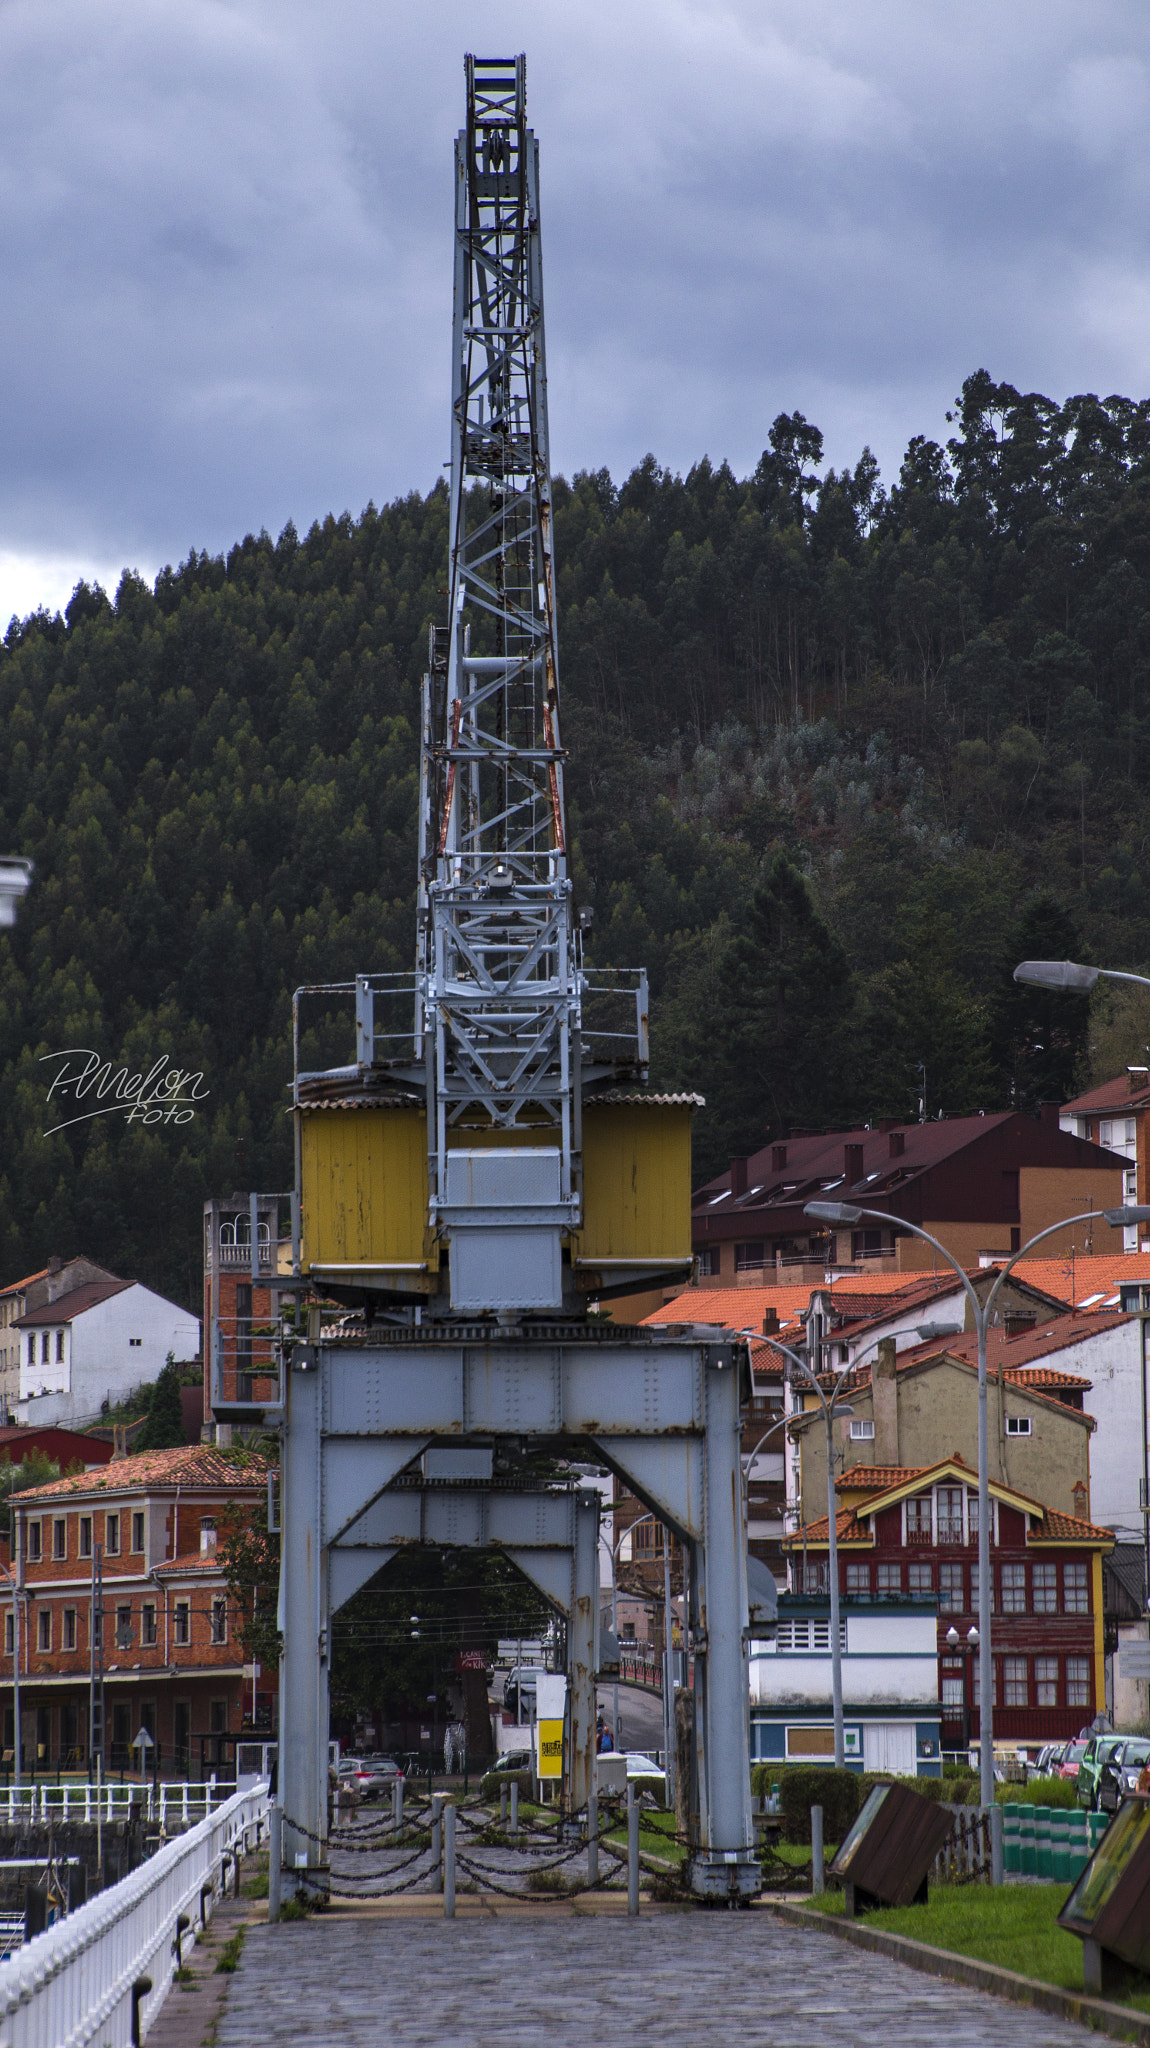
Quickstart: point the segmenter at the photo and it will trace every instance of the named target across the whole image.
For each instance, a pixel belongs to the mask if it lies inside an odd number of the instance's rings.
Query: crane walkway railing
[[[210,1899],[225,1872],[225,1862],[255,1845],[263,1831],[268,1802],[266,1782],[254,1790],[237,1793],[193,1828],[169,1842],[139,1868],[27,1943],[0,1965],[0,2043],[3,2048],[127,2048],[144,2037],[169,1988],[178,1955],[178,1936],[193,1933],[206,1919]]]

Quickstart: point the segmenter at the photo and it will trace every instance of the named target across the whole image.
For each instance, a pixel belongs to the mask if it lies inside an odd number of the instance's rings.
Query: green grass
[[[1069,1892],[1064,1884],[1030,1884],[993,1889],[984,1885],[932,1886],[928,1904],[898,1909],[882,1909],[866,1913],[865,1923],[958,1954],[982,1960],[1027,1977],[1080,1994],[1083,1990],[1082,1941],[1054,1924]],[[816,1910],[841,1914],[845,1900],[840,1892],[829,1892],[810,1902]],[[1150,2013],[1150,1987],[1145,1991],[1116,2001]]]
[[[232,1974],[237,1971],[246,1935],[246,1926],[240,1925],[224,1947],[215,1965],[216,1973]]]
[[[682,1862],[687,1854],[685,1847],[675,1840],[676,1819],[673,1811],[644,1809],[641,1813],[639,1832],[639,1846],[640,1852],[674,1863]],[[604,1839],[625,1850],[627,1843],[627,1827],[625,1817],[620,1825],[604,1832]]]

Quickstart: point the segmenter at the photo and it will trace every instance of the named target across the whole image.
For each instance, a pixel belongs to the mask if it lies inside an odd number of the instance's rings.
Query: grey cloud
[[[431,484],[447,451],[452,137],[462,117],[462,53],[481,31],[485,47],[528,51],[530,113],[541,138],[553,435],[559,465],[627,467],[648,449],[679,468],[706,452],[753,465],[775,412],[799,407],[822,426],[838,465],[870,440],[889,474],[911,432],[944,433],[943,413],[963,375],[980,364],[1025,387],[1143,391],[1147,376],[1150,25],[1141,6],[896,0],[636,0],[571,8],[440,0],[417,11],[365,0],[189,0],[179,9],[138,0],[21,1],[0,10],[0,257],[7,288],[0,332],[0,552],[159,562],[185,550]]]

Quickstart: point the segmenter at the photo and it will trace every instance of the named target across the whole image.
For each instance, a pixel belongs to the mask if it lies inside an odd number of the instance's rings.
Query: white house
[[[180,1362],[194,1359],[199,1353],[200,1329],[198,1319],[139,1283],[108,1278],[84,1285],[23,1315],[13,1324],[21,1345],[17,1418],[21,1423],[77,1426],[98,1421],[104,1401],[114,1404],[143,1383],[156,1380],[170,1352]]]
[[[839,1603],[846,1763],[865,1769],[938,1777],[941,1771],[938,1684],[937,1604],[933,1598],[883,1600],[865,1604],[845,1598]],[[786,1594],[779,1596],[777,1633],[774,1642],[751,1641],[750,1649],[750,1707],[752,1760],[764,1762],[833,1763],[829,1600]]]

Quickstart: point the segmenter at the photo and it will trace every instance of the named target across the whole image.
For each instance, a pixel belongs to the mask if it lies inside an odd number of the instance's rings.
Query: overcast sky
[[[971,369],[1052,394],[1150,391],[1150,11],[1141,0],[726,0],[581,0],[578,6],[490,0],[180,0],[0,0],[0,415],[0,616],[65,599],[77,576],[156,568],[203,548],[431,485],[448,452],[452,138],[463,113],[462,53],[527,54],[529,115],[540,138],[552,436],[557,469],[607,466],[619,477],[648,450],[675,469],[707,454],[748,472],[778,411],[799,409],[822,428],[836,467],[871,443],[889,481],[910,433],[946,436],[944,411]]]

